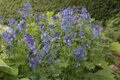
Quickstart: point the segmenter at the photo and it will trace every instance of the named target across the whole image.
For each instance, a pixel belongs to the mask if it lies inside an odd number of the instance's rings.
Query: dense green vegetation
[[[4,18],[4,20],[7,20],[13,17],[17,18],[18,20],[20,17],[20,13],[19,15],[18,10],[22,7],[24,7],[24,3],[28,1],[32,4],[33,9],[34,13],[44,12],[51,11],[57,12],[64,9],[68,7],[75,7],[79,8],[83,7],[83,6],[87,8],[90,13],[91,13],[92,17],[96,17],[94,18],[101,20],[102,18],[105,22],[106,19],[108,19],[118,13],[119,10],[120,12],[120,1],[118,0],[0,0],[0,17]]]
[[[108,20],[107,19],[107,23],[106,27],[107,25],[106,29],[106,33],[108,33],[109,37],[114,41],[119,41],[120,43],[120,11],[119,13]]]

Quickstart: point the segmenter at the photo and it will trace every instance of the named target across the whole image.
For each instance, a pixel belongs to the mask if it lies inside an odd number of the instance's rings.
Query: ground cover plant
[[[70,7],[57,13],[58,14],[54,14],[54,12],[48,12],[45,14],[41,14],[33,15],[32,9],[32,5],[30,3],[26,3],[25,8],[20,8],[19,12],[22,16],[21,20],[19,21],[18,21],[13,18],[9,21],[8,26],[11,28],[3,33],[2,36],[4,48],[4,53],[0,54],[6,56],[4,57],[0,57],[10,66],[7,66],[1,59],[0,63],[1,61],[4,65],[3,68],[7,69],[9,70],[3,71],[6,74],[2,74],[0,78],[3,80],[23,80],[36,80],[115,80],[113,73],[112,75],[112,70],[108,67],[109,63],[105,58],[105,57],[108,53],[107,52],[103,50],[108,47],[109,47],[109,42],[106,37],[102,34],[103,28],[98,25],[93,23],[94,19],[90,16],[89,12],[84,7],[80,10],[76,8],[70,8]],[[12,74],[8,73],[11,71]],[[10,70],[8,69],[12,69],[12,71]]]

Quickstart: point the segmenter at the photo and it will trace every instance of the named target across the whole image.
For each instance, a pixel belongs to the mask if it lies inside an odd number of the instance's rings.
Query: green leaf
[[[49,18],[53,16],[54,12],[47,12],[47,17],[49,17]]]
[[[19,80],[31,80],[28,78],[22,78]]]
[[[105,70],[111,71],[112,72],[111,68],[109,67],[108,66],[108,62],[104,61],[106,60],[101,60],[99,64],[97,65],[99,66]]]
[[[95,80],[115,80],[114,75],[110,72],[106,70],[101,70],[95,73],[94,72],[94,76],[98,79]],[[92,78],[91,80],[93,80]]]
[[[114,52],[116,53],[114,54],[120,54],[120,46],[119,42],[114,42],[110,44],[110,49]]]
[[[0,71],[6,73],[10,75],[17,76],[18,74],[18,69],[14,69],[6,64],[1,58],[0,60]]]
[[[55,23],[51,21],[51,17],[53,16],[54,12],[47,12],[47,17],[49,25],[50,24],[54,24]]]
[[[115,77],[110,71],[106,70],[102,69],[104,70],[99,70],[98,72],[94,73],[91,72],[86,74],[84,77],[85,77],[85,80],[117,80],[113,77]]]

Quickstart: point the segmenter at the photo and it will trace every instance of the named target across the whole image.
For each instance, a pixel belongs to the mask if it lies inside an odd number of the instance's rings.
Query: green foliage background
[[[57,12],[64,9],[68,7],[75,7],[80,8],[84,6],[85,7],[88,9],[92,16],[93,17],[95,17],[97,19],[103,19],[105,20],[113,16],[120,11],[120,0],[0,0],[0,17],[5,18],[3,19],[7,20],[11,18],[14,17],[18,19],[20,18],[20,13],[19,15],[18,10],[22,7],[24,7],[24,3],[26,2],[30,2],[31,3],[33,8],[33,12],[37,13],[41,12],[52,11]]]
[[[113,40],[113,41],[117,41],[120,42],[120,11],[119,13],[108,20],[107,21],[107,25],[105,26],[107,26],[105,30],[105,33],[107,33],[109,38]]]

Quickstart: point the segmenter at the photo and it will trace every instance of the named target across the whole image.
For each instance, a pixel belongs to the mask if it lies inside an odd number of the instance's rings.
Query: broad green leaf
[[[115,80],[114,75],[110,72],[106,70],[101,70],[99,71],[95,73],[94,72],[94,77],[95,75],[97,79],[95,80],[99,79],[97,80]]]
[[[19,80],[17,77],[8,75],[3,75],[5,76],[0,77],[0,80],[15,80]],[[1,78],[2,78],[3,79],[1,79]]]
[[[31,80],[28,78],[22,78],[19,80]]]
[[[18,74],[18,69],[14,69],[6,64],[1,58],[0,60],[0,71],[6,73],[10,75],[17,76]]]
[[[117,80],[113,77],[115,77],[110,71],[104,70],[99,70],[98,72],[94,73],[91,72],[86,74],[85,76],[85,80]]]

